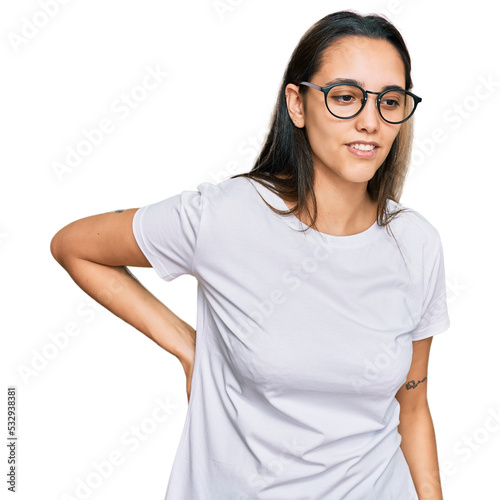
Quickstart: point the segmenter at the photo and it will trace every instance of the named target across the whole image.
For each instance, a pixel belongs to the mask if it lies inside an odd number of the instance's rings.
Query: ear
[[[299,92],[299,87],[296,85],[291,83],[286,86],[285,91],[285,97],[290,118],[296,127],[301,128],[305,127],[305,122],[303,96]]]

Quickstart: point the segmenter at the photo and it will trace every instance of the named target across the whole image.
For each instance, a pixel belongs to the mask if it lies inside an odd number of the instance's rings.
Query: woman
[[[385,19],[346,11],[330,14],[313,25],[301,39],[286,69],[267,140],[252,170],[215,184],[207,182],[162,201],[141,208],[91,216],[69,224],[52,237],[51,253],[84,291],[179,359],[186,373],[188,411],[166,494],[166,500],[321,499],[379,500],[442,499],[433,423],[427,402],[427,367],[432,336],[448,329],[443,254],[439,233],[421,214],[398,203],[408,166],[412,137],[412,117],[421,99],[411,92],[410,57],[399,31]],[[198,279],[198,315],[196,331],[148,292],[124,266],[152,267],[166,282],[188,273]]]

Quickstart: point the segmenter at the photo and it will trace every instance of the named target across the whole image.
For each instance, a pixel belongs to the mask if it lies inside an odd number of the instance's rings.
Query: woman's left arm
[[[434,428],[427,399],[427,373],[430,348],[433,336],[413,342],[413,356],[411,365],[406,381],[396,394],[396,398],[400,405],[400,422],[398,430],[402,438],[400,445],[409,467],[419,500],[443,500],[438,461],[436,441]]]

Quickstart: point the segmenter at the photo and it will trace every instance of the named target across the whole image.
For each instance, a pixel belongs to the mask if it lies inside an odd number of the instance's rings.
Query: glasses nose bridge
[[[374,96],[375,101],[374,103],[378,113],[380,116],[380,110],[378,106],[378,101],[379,97],[382,92],[377,92],[366,90],[363,91],[367,94],[365,94],[363,103],[360,112],[364,109],[368,101],[368,94],[373,94]]]

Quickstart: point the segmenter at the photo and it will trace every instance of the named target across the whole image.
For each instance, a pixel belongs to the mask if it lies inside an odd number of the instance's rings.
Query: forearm
[[[65,269],[80,288],[111,312],[147,336],[156,343],[169,352],[180,359],[182,363],[192,350],[194,342],[194,329],[176,315],[148,291],[132,274],[127,267],[115,267],[103,265],[78,258],[66,258],[59,262]]]
[[[402,437],[401,444],[401,448],[404,454],[410,470],[418,495],[419,500],[443,500],[439,471],[436,441],[434,428],[429,408],[427,406],[420,410],[416,410],[407,414],[403,413],[400,416],[400,422],[398,430]]]

